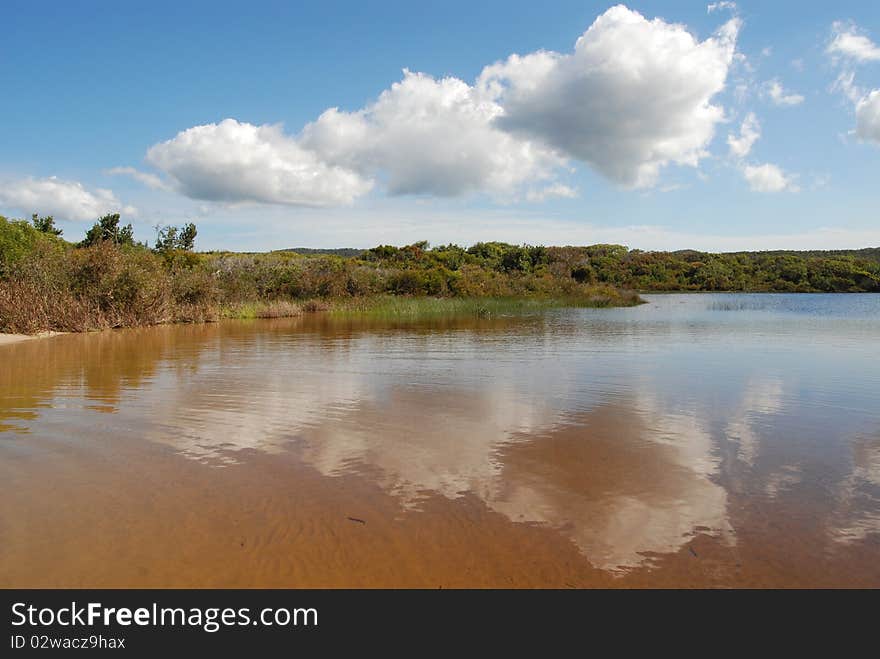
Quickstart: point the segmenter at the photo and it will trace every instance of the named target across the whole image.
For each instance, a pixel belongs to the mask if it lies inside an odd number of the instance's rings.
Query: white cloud
[[[796,176],[785,173],[779,166],[768,163],[754,166],[743,161],[750,153],[754,144],[761,136],[761,127],[754,113],[749,112],[742,122],[738,136],[732,133],[728,135],[727,140],[731,157],[737,159],[736,165],[749,185],[751,190],[757,192],[798,192],[800,189],[796,181]]]
[[[496,123],[512,133],[545,142],[563,153],[593,165],[603,175],[626,186],[643,187],[655,184],[661,168],[670,163],[695,166],[705,154],[717,124],[725,118],[723,108],[710,102],[723,88],[733,59],[740,21],[734,18],[723,25],[713,36],[701,42],[683,26],[658,19],[649,20],[623,6],[615,6],[597,18],[588,30],[578,39],[572,54],[541,51],[523,56],[514,55],[483,70],[478,84],[504,108]]]
[[[540,189],[533,189],[528,191],[526,195],[526,200],[532,202],[542,202],[548,199],[555,198],[576,198],[578,195],[577,190],[563,184],[557,183]]]
[[[738,158],[743,158],[747,156],[755,142],[760,138],[761,134],[760,125],[754,113],[750,112],[745,118],[741,125],[740,132],[738,137],[732,133],[728,135],[727,140],[731,155]]]
[[[801,104],[805,100],[803,95],[787,92],[778,80],[774,79],[766,83],[766,89],[767,93],[774,105],[781,106],[793,106]]]
[[[832,91],[839,91],[848,99],[853,103],[857,104],[865,94],[864,90],[855,83],[855,74],[851,71],[842,71],[831,86]]]
[[[552,171],[565,161],[549,147],[501,131],[494,122],[503,112],[501,106],[478,89],[456,78],[435,79],[430,76],[405,70],[403,80],[394,84],[373,103],[356,112],[342,112],[335,108],[328,110],[303,130],[300,143],[330,163],[357,171],[367,176],[383,175],[390,194],[425,194],[451,196],[480,191],[509,196],[523,183],[552,178]]]
[[[295,136],[286,134],[277,126],[256,126],[234,120],[194,127],[148,150],[147,161],[167,176],[172,187],[190,198],[230,203],[249,201],[294,205],[335,205],[349,203],[379,182],[391,195],[409,194],[451,196],[481,192],[504,198],[544,199],[574,194],[555,179],[571,157],[588,163],[605,176],[628,187],[654,186],[661,168],[669,164],[697,166],[724,116],[723,108],[710,102],[723,88],[734,57],[739,19],[730,19],[711,37],[699,42],[683,25],[648,19],[620,5],[598,17],[569,54],[539,51],[487,66],[473,85],[452,76],[440,79],[409,71],[375,100],[357,111],[327,110]],[[160,185],[162,180],[131,168],[116,168],[152,186]]]
[[[170,186],[158,176],[154,174],[140,171],[133,167],[128,166],[126,167],[116,167],[105,170],[104,173],[108,175],[122,175],[129,176],[150,188],[156,190],[169,190]]]
[[[707,6],[707,13],[711,14],[716,11],[724,10],[737,11],[737,4],[734,2],[726,0],[721,1],[712,3]]]
[[[875,89],[858,101],[856,108],[856,134],[861,140],[874,142],[880,145],[880,89]]]
[[[795,182],[794,177],[786,173],[776,165],[767,163],[760,165],[747,165],[743,166],[742,171],[744,177],[748,183],[751,190],[759,192],[780,192],[785,191],[798,192],[799,188]]]
[[[188,197],[201,200],[231,202],[257,202],[296,205],[330,205],[347,204],[371,189],[373,183],[352,170],[324,163],[315,153],[304,148],[294,139],[286,135],[279,126],[268,125],[258,126],[227,119],[219,123],[197,126],[181,132],[171,140],[155,145],[148,150],[147,161],[170,177],[176,189]]]
[[[832,24],[832,36],[825,51],[833,57],[851,59],[859,62],[868,61],[880,61],[880,48],[861,32],[857,26],[851,23],[837,21]]]
[[[846,59],[846,64],[830,89],[840,92],[853,103],[856,117],[855,135],[861,140],[880,144],[880,89],[867,90],[856,84],[852,65],[868,61],[880,61],[880,48],[864,35],[856,25],[851,23],[835,22],[832,26],[832,37],[826,50],[838,64],[841,59]]]
[[[116,197],[111,190],[99,188],[88,190],[79,182],[62,180],[54,176],[40,179],[30,178],[21,179],[0,184],[0,203],[27,214],[36,212],[42,215],[51,215],[62,220],[84,221],[93,220],[109,212],[119,212],[129,215],[134,215],[138,212],[134,207],[123,205]]]

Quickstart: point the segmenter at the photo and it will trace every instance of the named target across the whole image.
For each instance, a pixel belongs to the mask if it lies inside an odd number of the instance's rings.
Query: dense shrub
[[[65,242],[52,234],[41,231],[28,222],[21,220],[8,220],[0,215],[0,277],[7,273],[22,259],[38,249],[62,249]]]

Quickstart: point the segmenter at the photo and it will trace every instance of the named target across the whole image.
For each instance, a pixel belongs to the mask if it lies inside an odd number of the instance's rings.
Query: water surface
[[[152,328],[60,337],[0,347],[0,586],[753,586],[880,586],[880,295],[716,295],[648,295],[649,304],[630,309],[564,310],[524,317],[399,323],[308,318]]]

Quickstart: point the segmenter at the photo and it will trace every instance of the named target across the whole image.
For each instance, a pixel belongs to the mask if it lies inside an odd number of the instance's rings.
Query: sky
[[[198,249],[265,250],[289,247],[370,247],[378,244],[506,242],[537,244],[619,243],[646,250],[836,249],[880,246],[880,3],[722,2],[643,1],[624,5],[590,2],[376,2],[152,2],[3,0],[3,49],[0,53],[0,215],[17,218],[52,214],[69,240],[77,240],[98,216],[116,211],[133,224],[137,239],[153,242],[157,225],[198,224]]]

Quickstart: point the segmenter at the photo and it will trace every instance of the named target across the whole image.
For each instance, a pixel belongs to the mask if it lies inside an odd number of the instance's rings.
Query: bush
[[[172,292],[171,279],[161,260],[144,248],[132,246],[121,246],[110,241],[101,241],[92,246],[70,252],[68,268],[71,291],[81,299],[93,302],[104,315],[110,327],[145,325],[166,322],[172,318]]]
[[[50,243],[37,243],[29,253],[19,258],[0,281],[0,321],[3,331],[30,332],[47,330],[60,331],[81,331],[114,327],[156,324],[172,319],[171,279],[161,260],[145,249],[137,247],[122,247],[110,241],[101,241],[93,246],[81,249],[60,249]]]
[[[0,277],[10,272],[18,262],[32,254],[39,249],[50,249],[59,250],[63,249],[64,242],[52,234],[41,232],[29,223],[21,220],[8,220],[0,215]]]

